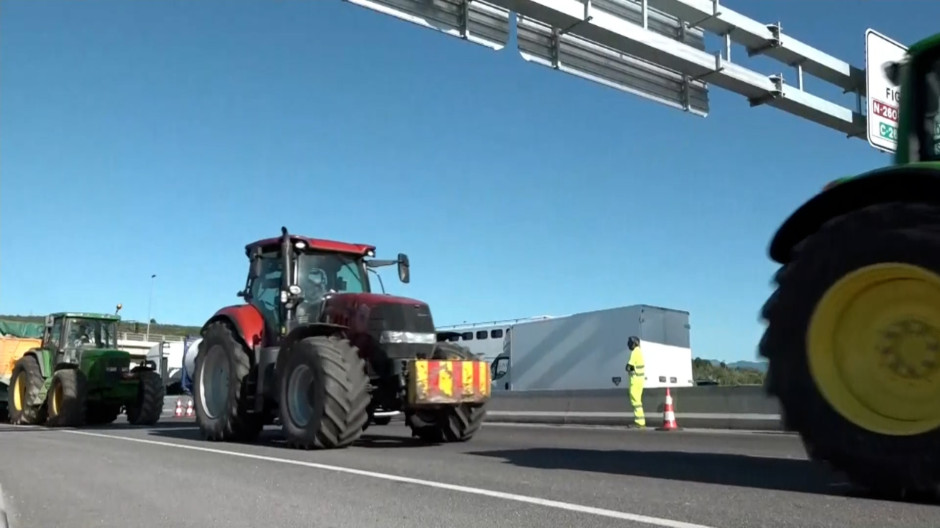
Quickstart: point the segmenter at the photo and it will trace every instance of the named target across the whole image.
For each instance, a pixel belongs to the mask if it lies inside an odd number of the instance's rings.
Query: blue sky
[[[120,301],[125,318],[146,320],[151,273],[157,273],[152,316],[160,322],[200,324],[220,306],[235,302],[248,266],[242,247],[253,239],[275,235],[282,226],[313,236],[376,244],[380,255],[410,254],[413,283],[404,286],[386,271],[388,291],[429,301],[438,324],[569,313],[642,302],[691,311],[694,354],[719,359],[753,359],[762,328],[756,318],[775,268],[765,252],[774,229],[796,207],[834,177],[871,169],[890,161],[864,143],[771,108],[750,108],[742,96],[712,88],[710,116],[703,119],[522,61],[513,45],[498,53],[340,1],[4,1],[0,12],[0,313],[38,314],[64,309],[110,311]],[[927,0],[884,1],[728,0],[729,7],[766,22],[782,21],[784,32],[861,67],[864,63],[864,30],[870,26],[906,44],[934,32],[940,3]],[[744,62],[765,73],[793,72],[770,60]]]

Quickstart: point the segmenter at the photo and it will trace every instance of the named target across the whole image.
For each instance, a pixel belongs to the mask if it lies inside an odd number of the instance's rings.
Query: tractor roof
[[[342,253],[360,256],[364,256],[375,250],[375,246],[364,244],[355,244],[323,239],[319,239],[296,235],[291,235],[291,242],[305,242],[311,249],[329,252]],[[281,237],[276,237],[260,240],[246,245],[246,254],[250,254],[255,247],[260,247],[264,249],[275,249],[281,242]]]
[[[64,317],[72,318],[95,319],[111,321],[120,321],[120,316],[112,314],[81,312],[56,312],[58,313],[49,314],[55,318]]]
[[[940,46],[940,33],[938,33],[924,38],[910,46],[908,50],[908,55],[918,55],[933,48]]]

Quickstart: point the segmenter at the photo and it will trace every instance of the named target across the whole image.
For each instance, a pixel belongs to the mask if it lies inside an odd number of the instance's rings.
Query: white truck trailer
[[[491,364],[494,391],[576,390],[587,390],[625,387],[628,380],[625,367],[630,355],[626,345],[628,336],[635,335],[640,338],[645,362],[646,388],[694,386],[690,342],[689,312],[646,305],[633,305],[513,324],[503,334],[503,351]]]

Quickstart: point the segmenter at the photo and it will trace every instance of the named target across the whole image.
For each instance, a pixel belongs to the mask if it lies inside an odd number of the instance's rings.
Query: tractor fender
[[[204,335],[206,329],[209,325],[219,321],[224,321],[231,325],[235,331],[237,338],[250,350],[262,343],[265,329],[265,325],[263,317],[257,308],[249,304],[225,306],[217,311],[201,328],[200,334]]]
[[[53,364],[53,357],[49,350],[39,349],[38,348],[29,350],[23,354],[23,358],[29,356],[34,357],[39,365],[40,371],[43,378],[49,378],[55,370]]]
[[[886,202],[917,202],[940,203],[940,163],[925,163],[881,168],[844,181],[822,191],[800,206],[781,226],[773,236],[769,249],[769,258],[780,264],[787,264],[791,258],[792,249],[803,240],[814,233],[829,220],[862,208]]]

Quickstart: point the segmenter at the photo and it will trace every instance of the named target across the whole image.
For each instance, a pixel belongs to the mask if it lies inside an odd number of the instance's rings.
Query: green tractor
[[[781,267],[774,277],[777,288],[761,310],[767,327],[760,344],[760,354],[769,360],[767,390],[778,398],[786,425],[800,434],[809,456],[846,474],[854,484],[873,492],[894,497],[934,495],[940,490],[940,34],[912,45],[903,61],[885,66],[886,76],[901,87],[897,147],[893,165],[853,177],[836,180],[794,212],[776,232],[768,252]]]
[[[47,316],[41,346],[26,352],[14,365],[10,382],[9,409],[10,421],[14,424],[43,424],[60,427],[107,424],[113,422],[125,409],[129,423],[137,425],[151,425],[156,423],[162,414],[165,389],[164,381],[152,361],[132,368],[130,353],[117,349],[119,315],[84,313],[57,313]]]

